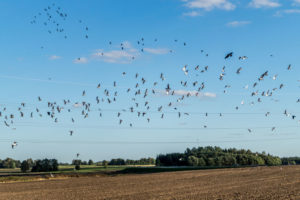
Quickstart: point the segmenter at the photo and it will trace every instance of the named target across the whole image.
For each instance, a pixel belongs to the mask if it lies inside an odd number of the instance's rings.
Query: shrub
[[[107,168],[108,164],[108,161],[104,160],[102,162],[102,166],[104,166],[104,168]]]
[[[93,165],[94,164],[93,160],[90,159],[88,162],[88,165]]]
[[[80,165],[75,165],[75,170],[80,170]]]
[[[31,171],[34,172],[45,172],[54,171],[58,171],[58,163],[56,159],[45,159],[41,160],[36,160],[33,166]]]
[[[24,160],[21,164],[21,171],[24,173],[28,171],[29,171],[30,167],[30,165],[28,161],[26,160]]]
[[[125,165],[125,160],[120,158],[116,159],[112,159],[108,164],[109,165]]]

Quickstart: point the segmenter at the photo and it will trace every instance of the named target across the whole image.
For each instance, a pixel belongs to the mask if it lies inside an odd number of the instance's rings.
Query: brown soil
[[[48,200],[89,199],[111,199],[146,200],[161,199],[176,200],[183,199],[187,200],[204,199],[282,199],[300,199],[300,166],[287,166],[283,167],[258,167],[252,168],[230,169],[203,170],[176,172],[171,172],[148,174],[131,174],[111,176],[77,177],[71,177],[64,179],[56,179],[40,181],[4,183],[0,183],[0,199],[11,200],[25,199]]]

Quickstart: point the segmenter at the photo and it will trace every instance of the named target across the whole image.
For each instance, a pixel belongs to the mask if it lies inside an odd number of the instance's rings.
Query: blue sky
[[[0,131],[0,144],[1,158],[12,157],[17,159],[54,157],[61,161],[71,161],[79,152],[82,159],[104,160],[118,157],[135,159],[170,152],[182,152],[188,147],[214,145],[225,147],[248,148],[254,151],[264,151],[281,156],[292,156],[300,154],[299,142],[300,138],[298,131],[300,127],[298,116],[299,111],[297,101],[299,97],[299,37],[300,2],[296,0],[277,1],[273,0],[161,0],[145,1],[97,0],[55,1],[0,1],[1,48],[0,99],[0,109],[2,113]],[[149,89],[147,100],[151,107],[145,118],[137,117],[137,113],[130,113],[129,108],[134,105],[133,98],[137,80],[142,91]],[[47,117],[47,101],[56,102],[65,108],[63,112],[57,115],[58,123]],[[96,104],[95,97],[106,98],[102,91],[107,88],[113,94],[118,91],[117,101],[112,104],[104,103]],[[196,87],[191,86],[195,80],[206,85],[198,97],[193,96],[177,103],[180,94],[195,93]],[[92,103],[88,119],[83,119],[81,115],[82,107],[75,107],[74,103],[84,101]],[[273,97],[259,96],[251,97],[252,92],[278,88],[280,84],[284,84],[284,88],[274,91]],[[46,12],[65,30],[61,33],[56,32],[54,23],[43,24],[47,19]],[[15,114],[14,124],[9,127],[4,126],[4,115]],[[267,69],[269,75],[254,88],[253,84]],[[168,83],[177,95],[166,95],[164,91]],[[65,20],[54,13],[58,6],[67,16]],[[27,104],[22,110],[26,116],[21,119],[18,109],[22,101]],[[207,72],[201,74],[193,69],[198,65],[202,68],[209,66]],[[136,100],[140,105],[139,110],[146,110],[141,106],[146,100],[141,96],[137,96]],[[223,81],[217,79],[226,65],[226,74]],[[231,51],[235,52],[232,58],[224,61],[224,56]],[[189,71],[187,77],[181,69],[186,64]],[[63,106],[63,99],[68,99],[72,102],[68,106]],[[180,81],[188,81],[188,87],[181,86]],[[15,140],[19,143],[13,150],[11,145]],[[40,109],[44,117],[39,117],[36,108]],[[248,56],[247,60],[239,60],[238,56]],[[124,123],[119,125],[118,111]],[[164,108],[160,114],[157,109],[161,104]],[[160,73],[164,73],[165,81],[160,80]],[[239,67],[243,68],[239,75],[235,74]],[[231,85],[224,94],[224,85]],[[286,108],[290,115],[286,116],[283,113]],[[74,131],[73,137],[69,135],[69,129]],[[142,76],[146,81],[144,86],[141,82]],[[182,112],[182,117],[178,119],[178,111]],[[290,71],[286,69],[289,64],[293,67]],[[127,88],[132,88],[132,92],[126,93]],[[86,96],[82,96],[82,90],[86,90]],[[37,99],[38,95],[43,99],[40,103]],[[278,73],[276,81],[271,78]],[[139,77],[135,80],[135,73],[139,73]],[[101,82],[101,88],[97,89],[97,84]],[[156,91],[155,95],[151,94],[152,88]],[[168,102],[173,102],[172,106],[168,108]],[[34,117],[30,118],[30,112],[34,112]],[[74,124],[70,121],[72,117],[76,120]],[[154,89],[153,82],[159,82]],[[99,108],[103,116],[99,118]],[[118,87],[112,86],[115,80]],[[258,97],[262,99],[261,103],[257,102]],[[43,12],[49,5],[50,10]],[[67,113],[68,107],[73,112]],[[163,112],[165,119],[160,119]],[[122,42],[124,50],[119,47]],[[37,23],[31,24],[32,19]],[[297,116],[293,121],[292,115]]]

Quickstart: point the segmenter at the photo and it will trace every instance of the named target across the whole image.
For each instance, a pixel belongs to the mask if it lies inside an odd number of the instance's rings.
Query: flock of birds
[[[138,73],[132,74],[127,74],[127,72],[122,72],[122,76],[135,79],[135,83],[132,87],[124,88],[122,87],[118,88],[118,82],[114,80],[110,90],[99,83],[94,87],[103,93],[94,97],[94,102],[82,101],[72,101],[69,99],[63,99],[60,103],[55,101],[48,101],[40,96],[37,97],[38,105],[44,105],[46,110],[40,109],[38,106],[33,110],[28,111],[26,102],[21,102],[17,108],[17,113],[10,113],[6,107],[1,108],[0,113],[0,118],[2,118],[4,126],[15,129],[14,124],[15,118],[23,119],[24,118],[33,118],[37,117],[50,119],[55,123],[59,123],[60,118],[67,118],[63,115],[65,112],[73,114],[81,108],[80,119],[88,119],[90,113],[97,106],[101,105],[102,109],[106,104],[113,104],[118,102],[119,93],[124,91],[130,103],[126,108],[115,111],[116,120],[117,124],[133,127],[136,121],[127,121],[123,118],[124,112],[129,113],[137,117],[137,119],[144,120],[148,123],[152,121],[151,112],[159,113],[159,118],[164,119],[167,112],[164,111],[171,110],[177,113],[178,119],[191,114],[176,106],[185,100],[194,96],[196,97],[203,94],[206,88],[206,83],[198,80],[189,80],[190,74],[196,74],[196,76],[209,72],[209,66],[203,66],[197,65],[192,67],[185,65],[179,69],[187,79],[181,80],[178,84],[188,92],[179,96],[177,93],[177,87],[166,82],[165,73],[160,73],[156,81],[149,83],[146,77],[142,76]],[[65,21],[68,16],[61,8],[53,3],[34,16],[30,24],[36,24],[45,16],[43,24],[47,29],[49,34],[58,33],[64,34],[64,38],[67,39],[66,29],[62,26],[61,20]],[[278,87],[267,89],[263,91],[258,91],[257,87],[265,78],[269,76],[269,71],[266,71],[257,77],[251,86],[247,85],[243,88],[248,89],[253,88],[249,95],[257,99],[251,102],[251,105],[262,102],[263,98],[272,96],[276,91],[283,89],[284,85],[283,83],[278,84]],[[172,97],[167,105],[155,105],[151,100],[151,95],[164,95]],[[216,76],[222,83],[227,74],[225,66],[220,69],[220,74]],[[144,52],[145,38],[140,38],[137,42],[141,52]],[[230,52],[223,57],[225,61],[234,58],[234,52]],[[290,113],[284,109],[283,114],[296,120],[296,115]],[[74,125],[78,120],[77,116],[73,116],[69,119]],[[247,60],[248,56],[238,56],[238,60],[242,62]],[[236,68],[236,74],[239,75],[243,72],[243,67]],[[223,92],[226,93],[231,86],[225,83]],[[84,98],[87,94],[87,90],[83,90],[81,94],[80,98]],[[70,129],[67,133],[71,136],[75,135],[75,130]],[[12,150],[19,144],[16,140],[11,145]],[[88,39],[88,27],[85,25],[85,38]],[[200,53],[208,58],[208,53],[201,49]],[[102,117],[102,110],[98,107],[97,111],[100,118]],[[121,50],[125,50],[126,46],[122,42],[120,45]],[[287,65],[287,72],[292,69],[292,65]],[[277,74],[270,77],[274,80],[277,80]],[[187,42],[182,42],[183,46],[187,46]],[[272,127],[270,131],[274,131],[276,127]],[[252,128],[248,128],[248,132],[252,132]],[[233,109],[238,110],[240,106],[237,106]],[[270,112],[266,112],[265,116],[270,115]],[[159,88],[160,85],[164,85],[163,89]],[[173,42],[178,43],[177,38]],[[208,117],[208,113],[205,113],[205,117]],[[222,112],[218,115],[222,118]],[[207,128],[207,125],[203,125],[203,128]],[[241,106],[246,102],[242,101]],[[77,21],[82,24],[82,20]],[[159,39],[154,39],[155,43]],[[112,45],[111,40],[108,45]],[[300,98],[296,101],[300,103]],[[170,53],[174,52],[170,49]]]
[[[194,90],[185,90],[189,92],[180,96],[176,95],[176,88],[172,87],[170,83],[166,83],[165,78],[165,74],[161,73],[155,82],[151,83],[152,87],[148,88],[143,87],[147,81],[146,77],[139,76],[139,73],[134,74],[135,84],[131,87],[118,89],[118,82],[114,80],[111,89],[103,88],[102,84],[98,83],[95,87],[98,90],[103,91],[102,96],[95,96],[95,102],[79,101],[72,102],[70,99],[63,99],[62,103],[46,101],[39,96],[37,97],[37,101],[46,105],[47,111],[42,112],[37,106],[36,109],[29,112],[25,111],[26,103],[22,102],[18,108],[18,114],[14,113],[8,113],[5,106],[0,112],[0,117],[3,117],[5,126],[9,128],[13,127],[15,118],[17,116],[21,119],[25,117],[34,118],[35,116],[42,117],[46,117],[50,119],[55,123],[59,123],[59,119],[64,112],[73,113],[73,109],[81,109],[81,117],[86,120],[93,109],[92,108],[93,104],[103,106],[106,104],[115,104],[118,100],[118,95],[121,89],[127,94],[127,98],[130,100],[131,104],[126,108],[116,111],[116,117],[119,125],[126,123],[122,117],[123,113],[128,112],[134,115],[139,119],[145,119],[149,124],[151,120],[150,113],[154,110],[160,114],[160,118],[164,119],[165,115],[164,111],[171,109],[175,112],[177,112],[178,118],[191,115],[175,105],[180,102],[182,102],[192,96],[199,96],[205,90],[206,84],[205,82],[189,81],[189,74],[194,73],[206,73],[210,68],[207,66],[200,67],[199,65],[191,68],[186,65],[181,68],[183,74],[188,80],[180,81],[180,85],[184,88],[192,86]],[[258,76],[256,81],[252,84],[253,91],[249,94],[253,97],[257,97],[257,102],[262,102],[262,97],[271,97],[276,90],[280,90],[285,86],[281,83],[278,87],[260,91],[255,89],[259,83],[269,76],[269,72],[267,71]],[[170,102],[166,105],[153,105],[149,96],[160,94],[176,98],[170,98]],[[223,81],[226,76],[226,69],[224,66],[221,70],[219,77],[219,81]],[[282,114],[295,120],[295,115],[289,113],[286,109]],[[230,52],[224,56],[225,60],[232,58],[234,53]],[[83,90],[80,98],[84,98],[87,94],[87,90]],[[244,60],[248,59],[247,56],[240,56],[238,60]],[[160,84],[160,85],[165,85],[163,91],[156,87]],[[70,118],[70,122],[76,123],[75,116]],[[239,75],[242,71],[241,67],[237,69],[236,74]],[[98,107],[99,117],[102,117],[102,110]],[[134,122],[127,122],[130,128],[134,126]],[[69,135],[72,136],[75,132],[75,130],[69,130]],[[16,147],[18,143],[14,141],[11,146],[12,148]],[[226,90],[232,86],[226,84],[224,92],[226,94]],[[291,71],[291,65],[287,65],[287,71]],[[127,72],[122,72],[122,76],[128,76]],[[274,75],[271,79],[276,80],[277,75]],[[275,127],[271,127],[271,131],[275,131]],[[270,112],[266,112],[265,116],[270,115]],[[236,106],[235,109],[238,110],[240,106]],[[251,133],[252,131],[249,127],[248,131]],[[205,113],[206,118],[209,113]],[[219,113],[220,117],[222,117],[222,113]],[[202,127],[207,128],[207,124]],[[240,102],[243,106],[244,101]],[[248,90],[250,86],[246,86]],[[300,102],[299,98],[296,102]],[[251,104],[255,104],[254,100]],[[194,93],[191,91],[197,91]]]
[[[42,23],[49,34],[60,33],[58,34],[63,34],[64,39],[68,39],[68,33],[67,35],[66,29],[63,25],[65,20],[67,20],[68,16],[68,15],[59,5],[58,7],[55,3],[51,3],[53,4],[47,6],[42,10],[35,15],[34,15],[32,20],[29,22],[34,25],[35,24]],[[84,32],[84,36],[87,40],[89,37],[88,33],[89,29],[88,26],[84,26],[83,24],[84,24],[82,20],[80,19],[79,18],[78,22],[83,28]],[[43,46],[40,48],[44,48]]]

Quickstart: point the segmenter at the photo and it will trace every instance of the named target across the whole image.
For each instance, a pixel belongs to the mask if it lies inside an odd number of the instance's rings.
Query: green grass
[[[101,173],[118,171],[126,169],[129,166],[111,166],[103,167],[105,166],[87,165],[81,165],[80,168],[82,169],[78,170],[73,170],[75,169],[75,165],[60,165],[58,171],[50,172],[53,174],[66,174],[77,173],[75,174],[82,173],[97,173],[97,172]],[[0,169],[0,179],[2,175],[2,177],[15,176],[27,176],[42,175],[46,175],[51,173],[49,172],[30,172],[24,173],[18,168],[14,168],[16,169]]]
[[[83,174],[81,175],[88,174],[98,174],[96,173],[107,174],[113,172],[120,171],[118,170],[123,170],[127,167],[113,166],[109,166],[106,168],[102,166],[90,165],[80,165],[81,169],[79,170],[74,170],[75,166],[73,165],[60,165],[58,171],[52,172],[31,172],[23,173],[19,168],[13,169],[1,169],[0,172],[0,183],[7,182],[22,181],[20,182],[29,181],[43,179],[48,179],[51,177],[50,173],[54,175],[55,177],[66,176],[78,175]]]
[[[126,168],[128,166],[107,166],[107,167],[92,165],[80,165],[80,170],[75,170],[74,171],[75,167],[74,165],[62,165],[64,166],[59,166],[59,171],[55,172],[56,173],[69,173],[74,172],[81,173],[98,172],[113,171],[122,170]]]
[[[195,170],[216,169],[225,167],[166,167],[144,166],[111,166],[103,167],[105,166],[87,165],[81,165],[81,170],[75,170],[75,165],[60,165],[59,170],[51,173],[56,177],[60,177],[60,176],[64,177],[73,176],[87,176],[99,174],[104,175],[110,175],[133,174],[145,174],[150,173],[171,172],[180,171]],[[0,169],[0,182],[17,181],[26,181],[42,179],[50,179],[50,172],[31,172],[23,173],[18,169]]]
[[[33,179],[32,177],[20,176],[10,176],[6,177],[0,177],[0,183],[3,182],[1,183],[5,182],[9,182],[22,181],[22,182],[29,181],[33,180]]]
[[[0,175],[3,174],[12,173],[16,173],[20,172],[20,168],[16,168],[12,169],[4,168],[5,169],[0,168]]]
[[[182,171],[195,170],[201,170],[216,169],[225,168],[223,167],[126,167],[125,169],[117,171],[116,173],[123,174],[142,174],[153,173],[170,172]]]
[[[130,166],[126,165],[120,166],[107,166],[106,168],[102,166],[88,165],[81,165],[81,169],[79,170],[74,170],[75,166],[73,165],[69,165],[65,166],[61,166],[59,167],[59,171],[53,173],[97,173],[97,172],[101,173],[101,172],[109,174],[140,174],[149,173],[170,172],[180,171],[195,170],[216,169],[225,168],[230,168],[228,167],[157,167],[152,165],[144,166]]]
[[[87,165],[80,165],[80,170],[75,170],[75,165],[60,165],[58,171],[52,172],[50,173],[55,174],[64,174],[77,173],[75,174],[82,173],[112,173],[112,172],[121,174],[128,173],[148,173],[167,172],[178,171],[193,170],[208,169],[225,168],[223,167],[156,167],[152,165],[144,166],[133,166],[129,165],[129,166],[125,165],[121,166],[111,166],[103,167],[105,166]],[[38,175],[49,174],[49,172],[30,172],[24,173],[18,168],[14,169],[0,169],[0,177],[3,176],[20,176],[25,175],[23,176]]]

